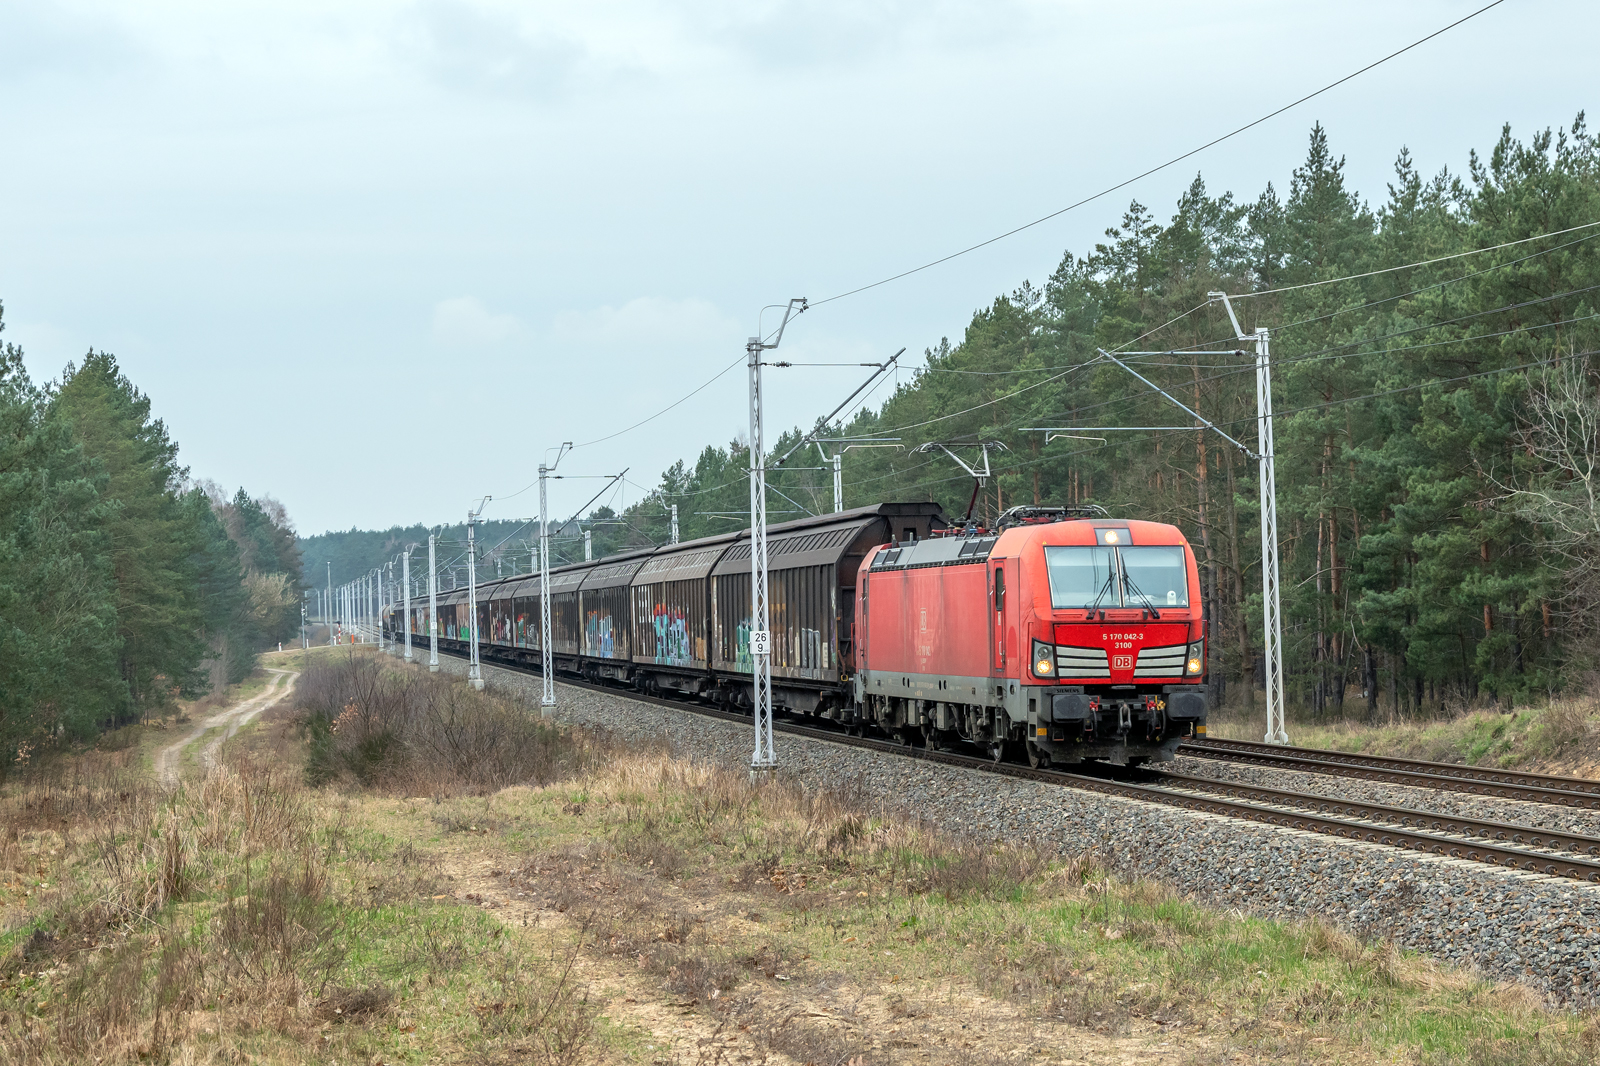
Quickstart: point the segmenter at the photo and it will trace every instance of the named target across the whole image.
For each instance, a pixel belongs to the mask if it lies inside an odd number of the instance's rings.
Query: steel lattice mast
[[[468,680],[472,687],[481,690],[484,686],[480,668],[478,622],[476,594],[475,523],[492,497],[486,496],[475,511],[469,511],[467,520],[468,554],[469,617],[468,621],[470,636],[470,662]]]
[[[751,765],[752,777],[759,777],[778,766],[773,739],[771,671],[771,642],[768,591],[765,480],[762,405],[762,352],[779,347],[787,323],[793,315],[806,309],[805,298],[794,298],[786,305],[783,319],[770,345],[759,336],[749,338],[746,348],[749,378],[751,541],[752,585],[749,648],[752,664],[754,743]]]
[[[560,460],[572,447],[571,442],[563,442],[553,463],[539,465],[540,536],[540,633],[542,686],[541,713],[544,717],[552,716],[556,705],[552,640],[550,634],[551,624],[549,568],[549,537],[547,499],[547,479],[559,464]]]
[[[1264,739],[1267,743],[1288,744],[1284,721],[1283,669],[1279,541],[1277,525],[1274,458],[1275,452],[1270,369],[1269,330],[1259,327],[1255,333],[1258,406],[1258,442],[1263,584],[1263,634],[1266,670],[1264,678],[1267,702],[1267,725]]]
[[[428,540],[428,559],[429,563],[428,580],[429,602],[429,642],[430,646],[429,663],[430,674],[439,671],[438,649],[437,596],[438,589],[436,557],[436,534],[430,533]]]
[[[404,602],[403,606],[404,614],[404,648],[403,661],[409,663],[413,661],[411,626],[412,622],[411,591],[411,581],[409,569],[409,557],[415,545],[408,545],[401,557],[402,561],[402,579]]]

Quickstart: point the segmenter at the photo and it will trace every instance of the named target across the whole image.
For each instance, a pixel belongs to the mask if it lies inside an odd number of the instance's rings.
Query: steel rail
[[[1260,745],[1264,750],[1256,750],[1245,742],[1226,742],[1230,747],[1220,747],[1210,740],[1201,743],[1187,742],[1178,748],[1179,754],[1311,773],[1326,774],[1429,789],[1454,791],[1497,798],[1528,801],[1557,806],[1600,809],[1600,794],[1511,783],[1486,781],[1464,776],[1438,774],[1419,769],[1403,769],[1364,764],[1356,756],[1346,760],[1326,760],[1317,749],[1287,749],[1297,752],[1311,752],[1318,757],[1295,754],[1281,754],[1285,749]],[[1452,765],[1414,762],[1413,766]],[[1582,781],[1584,779],[1554,778],[1562,782]]]
[[[1383,767],[1448,777],[1500,784],[1517,785],[1558,791],[1588,793],[1600,796],[1600,780],[1385,756],[1368,755],[1325,749],[1268,745],[1254,742],[1209,738],[1205,740],[1186,743],[1185,748],[1245,751],[1267,754],[1283,754],[1344,764]]]
[[[1157,786],[1114,781],[1051,769],[1036,769],[977,757],[843,734],[835,731],[775,721],[773,728],[805,738],[1001,775],[1012,778],[1054,784],[1115,797],[1154,803],[1273,826],[1330,835],[1353,842],[1375,844],[1525,872],[1600,883],[1600,863],[1450,837],[1416,829],[1370,825],[1320,814],[1281,810],[1239,800],[1193,794]],[[562,684],[740,724],[748,724],[749,716],[676,700],[650,696],[592,682],[563,678]],[[537,675],[533,666],[495,661],[494,666]]]
[[[1038,770],[978,757],[838,734],[832,731],[783,723],[782,731],[829,742],[909,756],[913,758],[1095,792],[1101,794],[1205,812],[1268,825],[1330,835],[1355,842],[1370,843],[1522,871],[1600,883],[1600,862],[1451,837],[1418,829],[1365,824],[1323,814],[1280,810],[1241,800],[1200,796],[1157,786],[1121,782],[1055,770]],[[744,716],[717,711],[715,715],[745,721]],[[683,710],[687,705],[661,701]],[[1533,832],[1525,827],[1507,827]]]
[[[1559,849],[1600,857],[1600,838],[1554,830],[1440,813],[1413,808],[1391,806],[1216,779],[1156,770],[1162,781],[1177,783],[1182,788],[1197,789],[1243,799],[1298,807],[1329,815],[1385,821],[1404,827],[1448,835],[1490,839],[1526,847]]]

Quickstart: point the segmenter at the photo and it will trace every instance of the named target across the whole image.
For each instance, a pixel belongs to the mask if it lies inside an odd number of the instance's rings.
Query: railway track
[[[1371,781],[1562,806],[1600,809],[1600,781],[1378,756],[1368,756],[1317,749],[1275,746],[1250,742],[1211,739],[1183,744],[1178,753],[1185,755],[1283,769],[1356,778]]]
[[[773,729],[797,736],[947,765],[1249,821],[1513,870],[1600,884],[1600,838],[1354,801],[1152,770],[1149,774],[1165,784],[1123,781],[1051,769],[1038,769],[950,751],[926,749],[780,720]],[[652,696],[565,677],[560,683],[618,697],[741,724],[750,723],[749,716],[689,702]],[[503,669],[539,676],[536,667],[485,660]],[[1543,789],[1542,794],[1588,795]],[[464,657],[441,646],[441,652]]]

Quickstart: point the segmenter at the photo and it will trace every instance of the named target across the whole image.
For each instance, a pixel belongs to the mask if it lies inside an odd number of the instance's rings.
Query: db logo
[[[1133,669],[1133,657],[1130,655],[1119,655],[1112,658],[1112,668],[1116,670],[1129,670]]]

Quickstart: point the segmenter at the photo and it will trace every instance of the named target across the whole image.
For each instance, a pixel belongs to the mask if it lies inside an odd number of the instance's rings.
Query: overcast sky
[[[1482,1],[1211,2],[639,2],[554,4],[428,0],[421,3],[0,0],[0,286],[7,331],[42,380],[91,347],[112,352],[166,421],[194,475],[281,498],[301,531],[459,520],[478,496],[494,494],[490,518],[534,514],[536,467],[547,447],[603,437],[650,415],[740,357],[762,306],[800,295],[819,300],[987,238],[1126,178],[1311,91],[1481,6]],[[1270,179],[1282,190],[1320,119],[1359,190],[1381,202],[1397,149],[1406,144],[1426,174],[1490,147],[1506,121],[1525,136],[1593,104],[1596,3],[1511,0],[1397,60],[1137,186],[954,262],[808,313],[787,334],[782,359],[856,362],[957,339],[974,309],[1092,246],[1135,196],[1165,218],[1198,169],[1212,190],[1253,198]],[[673,461],[746,432],[745,381],[737,368],[662,420],[566,457],[564,474],[617,472],[646,487]],[[769,427],[808,423],[856,387],[860,368],[768,370]],[[598,483],[555,482],[551,517],[573,511]]]

